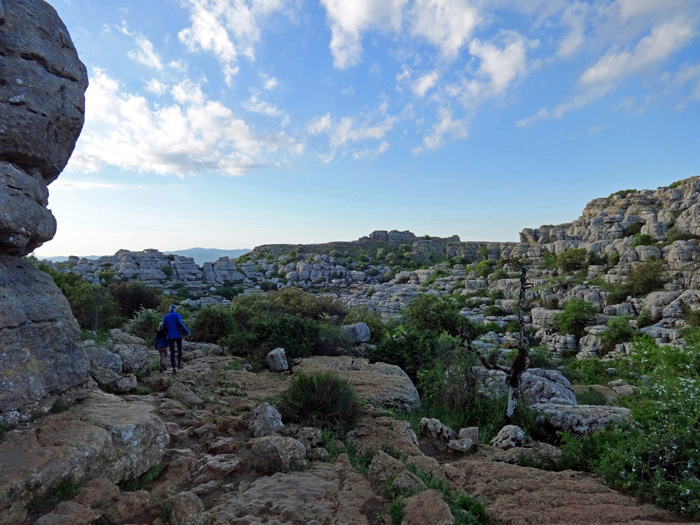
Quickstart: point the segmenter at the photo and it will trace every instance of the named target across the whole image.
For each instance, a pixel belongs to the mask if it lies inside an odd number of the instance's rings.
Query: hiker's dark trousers
[[[170,356],[171,364],[174,371],[182,362],[182,338],[178,338],[176,339],[169,339],[168,341],[170,352]],[[177,344],[177,365],[175,358],[175,347]]]

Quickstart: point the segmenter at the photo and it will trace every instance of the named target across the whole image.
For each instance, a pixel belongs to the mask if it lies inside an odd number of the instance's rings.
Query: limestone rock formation
[[[49,209],[47,185],[56,179],[70,157],[84,121],[84,93],[87,86],[87,75],[64,25],[52,7],[42,0],[2,0],[0,12],[0,79],[0,196],[0,349],[0,421],[14,421],[48,409],[45,399],[84,382],[87,374],[88,360],[78,342],[78,328],[65,299],[50,278],[19,258],[53,237],[57,225]]]
[[[590,405],[581,405],[575,406],[550,403],[537,403],[530,407],[535,414],[539,425],[549,425],[556,430],[561,430],[576,435],[587,435],[599,430],[603,430],[612,423],[619,423],[628,422],[630,415],[630,409],[622,407]]]
[[[116,483],[140,475],[159,462],[169,441],[168,435],[162,422],[154,413],[153,407],[143,402],[127,402],[115,396],[102,393],[93,393],[84,402],[63,413],[47,417],[33,427],[8,433],[0,443],[0,469],[3,473],[3,482],[0,486],[0,524],[20,523],[26,515],[26,506],[32,498],[40,498],[50,493],[63,481],[70,480],[77,484],[93,478],[104,477]]]
[[[348,380],[355,390],[361,400],[377,404],[394,409],[407,411],[420,405],[420,399],[417,389],[406,373],[397,366],[384,363],[378,363],[370,364],[367,359],[344,356],[333,357],[325,356],[319,356],[301,360],[294,368],[295,373],[310,373],[318,371],[334,370],[341,371],[344,378]]]

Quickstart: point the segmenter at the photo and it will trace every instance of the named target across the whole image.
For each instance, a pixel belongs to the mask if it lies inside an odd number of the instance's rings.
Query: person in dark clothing
[[[169,346],[167,336],[167,331],[161,322],[159,325],[158,329],[154,336],[154,345],[155,349],[159,352],[160,358],[160,372],[165,372],[167,368],[167,362],[168,348]]]
[[[171,364],[173,369],[173,374],[176,374],[178,368],[182,368],[182,339],[183,333],[190,336],[190,332],[185,326],[180,315],[176,311],[178,305],[171,304],[169,308],[169,313],[164,316],[162,323],[167,332],[167,338],[170,351]],[[177,368],[175,357],[175,346],[177,346]]]

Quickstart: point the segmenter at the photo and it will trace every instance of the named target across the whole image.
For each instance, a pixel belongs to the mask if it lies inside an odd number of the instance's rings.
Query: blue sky
[[[86,123],[68,167],[50,189],[50,206],[58,220],[57,237],[36,251],[38,255],[111,254],[121,248],[174,250],[194,247],[243,248],[268,243],[305,243],[355,239],[377,229],[408,229],[419,235],[459,236],[464,240],[515,241],[521,228],[575,220],[589,200],[626,188],[654,188],[700,173],[700,2],[693,0],[281,0],[49,0],[67,25],[91,80],[86,96]]]

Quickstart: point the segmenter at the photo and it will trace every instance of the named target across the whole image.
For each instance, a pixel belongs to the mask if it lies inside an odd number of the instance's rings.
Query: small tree
[[[509,421],[513,416],[517,407],[518,400],[520,393],[520,382],[522,375],[527,369],[529,365],[529,354],[524,335],[524,313],[526,305],[526,290],[531,286],[527,281],[527,266],[521,268],[518,316],[518,343],[516,356],[510,367],[491,364],[483,354],[474,348],[472,344],[473,336],[470,323],[465,319],[462,325],[461,341],[468,351],[476,353],[485,368],[492,370],[499,370],[506,373],[506,383],[508,387],[508,400],[506,412],[506,417]]]

